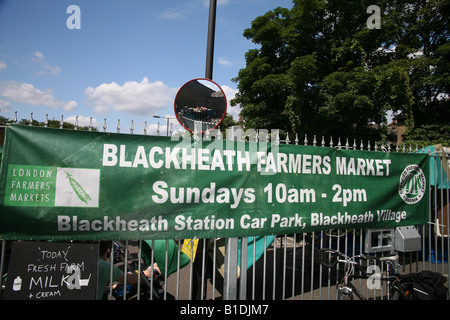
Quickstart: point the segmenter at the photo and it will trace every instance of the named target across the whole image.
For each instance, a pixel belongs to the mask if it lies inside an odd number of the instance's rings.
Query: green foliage
[[[240,70],[234,81],[238,83],[239,92],[231,103],[242,107],[241,116],[247,128],[279,129],[284,131],[329,136],[376,140],[386,135],[386,115],[389,110],[406,123],[408,130],[408,139],[417,137],[419,133],[432,130],[435,138],[444,140],[448,138],[448,132],[437,128],[449,126],[450,54],[448,19],[450,0],[380,0],[375,4],[380,7],[381,29],[369,29],[366,24],[371,14],[366,10],[374,2],[369,0],[339,1],[311,0],[294,0],[292,9],[277,8],[255,19],[243,35],[259,47],[246,52],[246,67]]]
[[[405,137],[405,142],[407,143],[416,144],[420,146],[426,146],[440,144],[444,146],[450,146],[450,125],[445,125],[431,124],[429,125],[424,125],[415,129],[410,131]]]

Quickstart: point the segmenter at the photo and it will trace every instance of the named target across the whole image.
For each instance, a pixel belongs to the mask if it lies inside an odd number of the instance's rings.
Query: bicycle
[[[165,282],[164,276],[158,270],[152,270],[152,277],[148,278],[141,271],[140,275],[143,282],[139,288],[135,285],[118,284],[112,287],[112,296],[117,300],[161,300],[165,299],[170,300],[176,299],[170,294],[164,290]],[[127,245],[119,241],[114,241],[114,263],[120,265],[124,272],[129,272],[137,274],[139,273],[139,263],[141,263],[136,256],[132,254],[126,249]],[[110,286],[108,286],[105,292],[108,293],[110,290]]]
[[[357,255],[351,257],[336,250],[324,248],[319,250],[319,260],[322,265],[330,269],[335,267],[339,263],[344,264],[344,275],[341,281],[337,282],[337,300],[354,300],[354,296],[361,300],[370,300],[363,296],[353,283],[354,279],[366,279],[372,288],[383,281],[387,281],[388,285],[388,300],[399,300],[406,299],[406,294],[404,289],[401,284],[401,276],[396,273],[396,268],[395,263],[398,259],[398,255],[393,255],[380,258],[363,254]],[[387,277],[382,277],[380,272],[382,263],[387,264]]]

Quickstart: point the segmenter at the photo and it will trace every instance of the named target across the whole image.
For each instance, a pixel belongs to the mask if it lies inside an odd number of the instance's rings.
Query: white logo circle
[[[421,200],[425,193],[426,187],[426,180],[425,175],[421,169],[418,165],[408,165],[403,171],[400,177],[400,181],[399,185],[398,192],[403,201],[408,204],[415,204]]]

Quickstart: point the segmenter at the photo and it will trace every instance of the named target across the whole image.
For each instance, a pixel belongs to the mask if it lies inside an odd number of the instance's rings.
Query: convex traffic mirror
[[[202,78],[198,78],[189,81],[180,88],[176,96],[174,104],[175,114],[180,124],[186,129],[192,132],[202,133],[215,128],[219,125],[225,116],[227,106],[226,97],[221,87],[211,80]]]

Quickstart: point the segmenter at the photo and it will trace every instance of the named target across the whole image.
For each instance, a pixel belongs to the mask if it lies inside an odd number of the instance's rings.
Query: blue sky
[[[133,119],[135,133],[142,133],[145,120],[150,134],[155,134],[158,120],[162,135],[166,132],[166,120],[156,119],[152,115],[174,117],[173,104],[178,89],[189,80],[204,77],[205,73],[209,0],[170,0],[164,1],[146,0],[0,0],[0,115],[13,119],[16,110],[19,119],[30,118],[31,111],[35,120],[44,121],[46,113],[50,119],[65,120],[73,123],[76,115],[80,125],[87,125],[90,117],[99,131],[107,118],[107,131],[114,132],[119,118],[122,132],[128,132]],[[215,40],[213,79],[220,86],[230,100],[236,92],[236,84],[231,81],[245,65],[245,53],[256,45],[243,37],[243,31],[250,26],[252,20],[268,11],[280,6],[292,8],[292,0],[218,0]],[[69,29],[66,22],[73,17],[73,11],[66,12],[69,5],[76,5],[80,10],[80,29]],[[238,109],[228,107],[228,112],[237,118]],[[179,128],[177,120],[171,120],[173,130]]]

